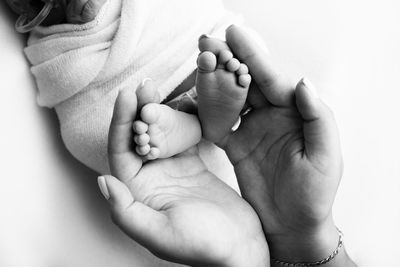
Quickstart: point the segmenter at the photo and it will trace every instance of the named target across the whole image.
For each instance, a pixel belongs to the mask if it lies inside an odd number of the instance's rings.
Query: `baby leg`
[[[196,86],[198,95],[198,109],[199,117],[201,122],[203,137],[215,143],[219,143],[225,137],[230,133],[232,128],[239,118],[240,113],[244,106],[247,96],[249,86],[251,81],[251,77],[245,64],[241,64],[238,60],[234,58],[225,42],[215,39],[205,37],[200,39],[199,46],[202,52],[199,56],[198,61],[198,69]]]
[[[144,100],[145,94],[138,93],[138,102],[145,104],[140,112],[140,120],[133,122],[133,129],[135,134],[134,141],[136,144],[136,153],[148,160],[153,160],[159,158],[168,158],[184,151],[201,141],[201,128],[197,116],[172,109],[166,105],[158,104],[158,102],[148,103],[149,101]],[[153,95],[152,92],[147,91],[145,95]]]

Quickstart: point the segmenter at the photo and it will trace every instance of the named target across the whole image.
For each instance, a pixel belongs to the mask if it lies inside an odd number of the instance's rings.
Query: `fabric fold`
[[[121,89],[127,87],[135,89],[144,78],[152,78],[163,99],[169,95],[174,89],[196,69],[196,59],[199,52],[197,48],[198,37],[202,34],[211,34],[223,39],[226,27],[241,20],[238,17],[225,10],[221,0],[207,0],[203,1],[191,0],[108,0],[94,21],[83,25],[75,25],[67,24],[48,27],[39,27],[31,33],[25,52],[28,59],[32,65],[31,69],[38,88],[38,104],[55,109],[60,121],[61,132],[65,145],[76,158],[91,168],[102,173],[108,173],[107,148],[108,130],[116,97]]]

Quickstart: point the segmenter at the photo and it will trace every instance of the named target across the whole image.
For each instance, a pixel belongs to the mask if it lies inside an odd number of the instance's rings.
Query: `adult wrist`
[[[189,264],[194,267],[257,267],[261,267],[270,266],[270,257],[268,245],[262,231],[259,236],[253,239],[249,240],[244,240],[238,243],[235,250],[229,255],[222,259],[218,262],[211,263]]]
[[[332,255],[338,247],[339,243],[340,235],[332,219],[331,218],[323,223],[310,228],[310,227],[293,231],[287,231],[280,235],[273,235],[269,237],[269,243],[271,252],[272,266],[282,266],[277,264],[278,261],[290,263],[318,262]]]

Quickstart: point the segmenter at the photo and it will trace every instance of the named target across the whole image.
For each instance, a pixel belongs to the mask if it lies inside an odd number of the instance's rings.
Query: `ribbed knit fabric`
[[[75,25],[67,24],[48,27],[39,27],[31,32],[25,52],[32,66],[31,70],[36,80],[38,91],[38,104],[55,109],[59,118],[62,137],[67,148],[76,158],[91,168],[101,173],[108,173],[107,146],[108,132],[115,100],[118,93],[122,88],[129,87],[134,90],[144,78],[152,78],[163,99],[196,69],[196,59],[199,52],[197,48],[198,37],[205,33],[223,38],[226,27],[233,23],[237,23],[237,18],[225,10],[220,0],[108,0],[94,21],[83,25]],[[224,155],[208,144],[202,144],[203,150],[202,154],[206,161],[212,162],[215,168],[226,174],[227,161]],[[218,158],[224,162],[220,164]]]

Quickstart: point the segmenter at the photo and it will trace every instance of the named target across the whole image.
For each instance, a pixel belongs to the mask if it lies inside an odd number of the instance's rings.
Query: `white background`
[[[276,63],[292,78],[308,77],[319,90],[320,96],[328,102],[335,112],[340,129],[345,160],[345,172],[334,209],[337,225],[343,230],[347,249],[360,266],[400,266],[398,259],[400,232],[400,162],[399,158],[400,142],[400,85],[400,4],[398,0],[364,1],[336,1],[306,0],[302,1],[226,0],[227,6],[243,14],[248,25],[260,32],[267,44]],[[11,19],[4,14],[4,6],[0,4],[0,130],[0,267],[40,267],[161,266],[160,262],[151,261],[147,251],[138,247],[115,228],[110,221],[105,203],[97,189],[95,173],[85,168],[70,156],[63,146],[59,135],[57,121],[53,112],[37,107],[35,101],[35,88],[22,53],[23,42],[13,31]]]

